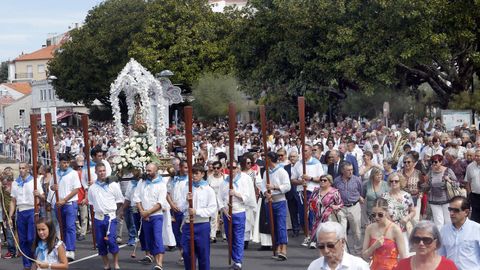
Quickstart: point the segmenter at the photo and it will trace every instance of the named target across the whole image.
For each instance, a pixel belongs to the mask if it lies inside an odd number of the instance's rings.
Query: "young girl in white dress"
[[[68,261],[66,255],[66,250],[63,242],[57,238],[55,227],[51,221],[43,218],[36,222],[36,236],[33,247],[35,251],[35,258],[38,262],[33,265],[33,270],[52,270],[50,269],[61,270],[68,269]]]

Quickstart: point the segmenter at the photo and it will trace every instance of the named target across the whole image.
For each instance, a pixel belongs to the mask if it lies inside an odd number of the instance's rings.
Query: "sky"
[[[66,32],[77,23],[83,23],[89,10],[103,1],[99,0],[0,0],[0,61],[12,60],[17,57],[23,52],[27,54],[42,48],[48,38],[52,33],[59,34]]]

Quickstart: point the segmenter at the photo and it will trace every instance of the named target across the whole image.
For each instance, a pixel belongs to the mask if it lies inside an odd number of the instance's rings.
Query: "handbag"
[[[454,197],[457,196],[461,196],[462,194],[462,192],[458,182],[455,182],[444,180],[446,189],[447,199],[450,200]],[[448,175],[448,169],[446,169],[444,173],[444,179],[446,175],[447,177]]]

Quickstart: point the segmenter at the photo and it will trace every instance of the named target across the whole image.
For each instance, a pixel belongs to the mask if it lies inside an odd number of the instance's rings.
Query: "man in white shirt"
[[[291,188],[290,180],[287,173],[281,164],[277,164],[278,160],[278,155],[274,152],[270,152],[267,154],[268,164],[268,169],[264,172],[261,190],[266,198],[266,202],[272,202],[272,206],[275,232],[274,231],[275,242],[277,249],[275,259],[281,261],[287,260],[287,245],[288,241],[287,232],[287,223],[286,219],[287,213],[287,203],[285,195]],[[270,184],[267,184],[267,172],[269,176]],[[267,207],[267,214],[269,210]]]
[[[229,222],[232,221],[232,255],[233,265],[230,267],[236,270],[242,269],[242,264],[244,252],[244,247],[246,216],[246,211],[247,205],[255,203],[255,193],[252,192],[254,188],[250,176],[241,172],[236,161],[234,161],[232,169],[233,179],[233,189],[229,188],[230,177],[227,177],[220,186],[217,197],[218,201],[218,207],[222,210],[225,229],[228,240],[229,234]],[[229,216],[229,196],[232,196],[232,216]]]
[[[360,258],[349,254],[345,250],[345,246],[346,242],[344,229],[341,224],[336,222],[329,221],[320,224],[316,233],[317,243],[317,247],[320,251],[320,257],[312,262],[309,266],[307,270],[369,270],[370,268],[366,262]]]
[[[61,154],[59,158],[59,167],[56,172],[57,180],[57,185],[54,184],[54,181],[50,181],[50,190],[58,193],[59,200],[57,203],[55,196],[52,199],[52,205],[55,204],[55,207],[60,207],[61,211],[61,217],[57,216],[57,219],[62,218],[61,224],[63,228],[65,247],[66,245],[66,254],[69,261],[74,260],[75,256],[76,227],[75,222],[77,218],[78,206],[78,191],[81,186],[78,173],[69,166],[70,162],[68,154]]]
[[[192,169],[192,193],[189,192],[188,185],[186,185],[182,193],[184,198],[183,203],[180,208],[185,214],[184,218],[185,222],[182,228],[182,237],[181,241],[183,249],[184,266],[186,270],[191,270],[190,247],[190,222],[194,222],[194,237],[195,255],[198,260],[198,270],[210,270],[210,242],[209,238],[210,232],[210,224],[209,220],[217,211],[217,202],[214,190],[210,187],[204,177],[205,174],[204,167],[200,165],[195,165]],[[190,209],[188,202],[191,198],[193,205]],[[190,220],[190,215],[193,215],[193,220]]]
[[[291,180],[293,184],[297,186],[297,191],[299,195],[297,204],[299,208],[298,207],[298,212],[300,216],[300,222],[303,227],[305,223],[304,218],[303,191],[305,187],[307,190],[307,201],[309,200],[312,193],[315,188],[319,186],[320,177],[324,174],[323,167],[320,161],[313,156],[312,146],[306,144],[304,153],[306,162],[306,170],[307,171],[303,172],[302,160],[299,161],[293,166],[292,171]],[[312,229],[314,217],[314,215],[311,211],[308,215],[308,220],[307,222],[309,231]],[[301,245],[308,246],[310,243],[310,237],[306,237]]]
[[[147,179],[142,180],[138,185],[135,191],[133,202],[136,204],[142,218],[142,222],[141,229],[145,235],[147,249],[155,259],[156,265],[152,268],[160,270],[163,268],[163,257],[165,250],[163,243],[162,231],[163,225],[163,208],[165,208],[167,204],[167,185],[166,181],[162,179],[162,176],[157,174],[159,168],[153,163],[148,164],[146,169]]]
[[[104,164],[100,162],[95,165],[95,172],[98,177],[95,183],[90,188],[88,195],[89,204],[93,206],[95,214],[95,223],[96,241],[99,255],[101,256],[104,264],[104,269],[110,269],[110,262],[108,256],[108,252],[112,253],[114,269],[120,269],[118,262],[118,256],[119,248],[116,239],[117,216],[119,219],[123,213],[122,206],[124,199],[119,184],[115,182],[110,183],[108,178],[106,175],[106,169]]]
[[[471,220],[476,221],[474,222],[480,223],[480,149],[476,149],[475,154],[474,161],[470,163],[467,167],[466,172],[465,179],[467,183],[466,188],[469,195],[470,201],[472,207]]]
[[[15,212],[16,214],[16,224],[20,247],[24,254],[31,258],[33,257],[33,253],[32,246],[36,235],[34,215],[34,196],[36,196],[43,199],[43,189],[37,179],[37,190],[34,194],[34,181],[33,176],[29,174],[30,167],[25,163],[19,163],[19,177],[12,183],[10,207],[9,211],[10,215],[8,218],[9,227],[13,229],[12,217]],[[22,258],[24,268],[29,270],[32,266],[32,262],[24,256]]]

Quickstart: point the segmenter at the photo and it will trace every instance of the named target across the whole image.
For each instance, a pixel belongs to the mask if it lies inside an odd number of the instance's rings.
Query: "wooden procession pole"
[[[53,179],[54,183],[57,187],[57,191],[55,191],[55,195],[56,203],[59,201],[58,188],[57,182],[56,159],[56,154],[54,148],[54,137],[52,123],[52,118],[51,113],[46,113],[45,116],[46,127],[48,144],[49,144],[49,149],[51,161],[51,165],[53,170]],[[55,205],[58,223],[59,223],[61,240],[64,241],[64,236],[63,223],[60,206]]]
[[[91,182],[91,170],[90,166],[91,162],[90,151],[90,145],[88,129],[89,121],[88,115],[83,114],[85,115],[82,115],[82,127],[83,131],[84,147],[84,153],[86,158],[87,168],[86,173],[87,171],[88,186]],[[96,249],[96,237],[94,223],[94,210],[92,205],[89,206],[91,223],[92,239],[93,249]],[[87,218],[88,220],[88,216],[87,214]],[[87,223],[88,225],[88,221],[87,219]]]
[[[261,127],[263,144],[265,159],[265,166],[266,184],[268,185],[270,184],[269,169],[269,162],[267,156],[268,152],[267,139],[266,125],[267,125],[266,121],[266,117],[265,106],[261,104],[260,109]],[[268,201],[269,217],[270,229],[271,231],[272,245],[273,254],[275,257],[276,253],[276,245],[275,236],[274,223],[273,212],[272,201]],[[271,194],[271,190],[267,190],[268,193]]]
[[[234,155],[235,138],[236,120],[236,111],[235,104],[231,102],[229,105],[229,157],[230,155],[229,164],[229,190],[233,190],[233,162],[235,158]],[[229,255],[228,264],[231,265],[232,255],[232,248],[233,238],[232,240],[233,232],[233,223],[232,210],[233,196],[229,194],[229,205],[228,213],[230,217],[228,227],[229,243]]]
[[[36,115],[32,114],[30,114],[30,128],[31,136],[32,148],[31,152],[32,160],[32,168],[34,184],[34,192],[37,191],[37,186],[38,172],[37,168],[38,164],[38,141],[37,124],[37,120]],[[39,199],[35,195],[34,200],[34,221],[37,222],[39,217]]]
[[[193,111],[192,105],[184,107],[185,121],[185,127],[186,141],[187,151],[186,156],[187,154],[188,174],[188,187],[189,193],[193,195],[192,184],[193,186],[192,169],[192,159],[193,151],[192,146],[193,142],[192,133]],[[190,240],[190,259],[191,269],[195,270],[196,262],[195,256],[194,239],[194,217],[191,213],[189,216]],[[193,208],[193,203],[192,199],[188,199],[189,208]]]
[[[306,174],[306,169],[305,150],[304,152],[305,146],[305,98],[303,97],[298,97],[298,109],[300,125],[300,133],[302,148],[301,154],[302,158],[302,167],[303,171],[302,180],[304,175]],[[304,228],[305,236],[308,238],[309,234],[308,208],[307,193],[306,185],[303,185],[303,191],[304,221]]]

